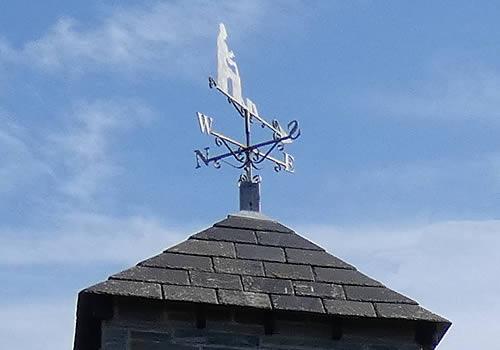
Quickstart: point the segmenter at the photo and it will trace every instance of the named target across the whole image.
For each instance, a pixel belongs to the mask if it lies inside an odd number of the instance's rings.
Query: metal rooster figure
[[[211,156],[209,147],[199,150],[195,150],[197,168],[201,167],[201,163],[207,165],[213,164],[215,168],[220,168],[222,161],[245,171],[240,175],[240,209],[247,210],[260,211],[260,176],[253,174],[253,170],[259,170],[258,165],[266,160],[274,163],[274,170],[278,172],[282,170],[289,172],[294,172],[294,157],[284,151],[285,145],[291,143],[301,135],[297,120],[289,121],[286,132],[276,119],[269,122],[259,115],[256,104],[248,98],[244,100],[242,94],[241,80],[234,53],[229,49],[226,41],[228,36],[225,26],[221,22],[217,42],[217,81],[209,76],[209,87],[214,88],[224,95],[244,120],[245,136],[245,142],[240,142],[213,130],[213,118],[198,112],[197,116],[200,128],[202,133],[213,136],[218,147],[225,147],[226,152],[215,156]],[[272,132],[272,139],[252,144],[251,137],[251,127],[255,122]],[[274,150],[282,153],[282,160],[276,158],[271,155]],[[237,166],[230,163],[228,158],[236,162]]]

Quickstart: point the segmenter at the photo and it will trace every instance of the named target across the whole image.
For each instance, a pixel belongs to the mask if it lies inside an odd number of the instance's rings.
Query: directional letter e
[[[202,133],[209,134],[210,134],[212,130],[213,118],[207,116],[199,112],[197,112],[197,115],[200,127]]]
[[[295,169],[294,158],[294,157],[287,153],[284,153],[285,170],[288,172],[293,173]]]

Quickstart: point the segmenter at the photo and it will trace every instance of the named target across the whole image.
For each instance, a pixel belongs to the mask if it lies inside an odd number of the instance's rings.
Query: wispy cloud
[[[115,162],[111,154],[118,135],[122,132],[141,126],[153,119],[153,112],[146,106],[140,102],[128,101],[97,100],[97,101],[79,103],[65,120],[67,121],[66,129],[61,132],[55,133],[50,137],[48,145],[51,151],[51,159],[62,160],[63,166],[66,170],[66,177],[61,180],[61,189],[64,193],[79,199],[86,200],[90,199],[100,187],[119,171],[119,166]]]
[[[200,1],[191,2],[177,1],[158,1],[145,6],[118,7],[111,10],[96,24],[83,23],[71,17],[60,18],[42,37],[25,44],[21,49],[17,50],[4,41],[0,43],[0,60],[30,63],[49,71],[64,71],[75,73],[91,70],[125,71],[132,72],[145,70],[170,74],[190,74],[194,70],[198,71],[207,65],[204,61],[211,62],[213,41],[218,22],[223,20],[233,24],[240,38],[247,32],[256,29],[265,14],[270,14],[268,10],[269,4],[263,1]]]
[[[150,121],[153,116],[153,112],[139,102],[129,101],[99,101],[81,102],[63,116],[57,130],[49,128],[49,136],[24,129],[5,113],[1,115],[5,120],[0,131],[0,194],[4,195],[10,193],[18,198],[23,195],[27,184],[40,185],[46,177],[51,179],[50,195],[39,199],[41,216],[32,224],[27,221],[11,226],[2,222],[0,226],[0,271],[4,276],[17,268],[38,268],[43,265],[62,266],[71,265],[77,270],[92,262],[133,264],[144,257],[159,251],[181,239],[175,229],[168,228],[158,219],[140,214],[120,216],[105,215],[92,211],[81,211],[79,202],[84,201],[86,208],[93,208],[100,202],[93,198],[106,183],[109,187],[110,182],[120,169],[113,152],[115,146],[123,141],[123,133],[130,132]],[[36,350],[47,349],[66,349],[71,346],[74,327],[75,300],[76,290],[65,300],[43,300],[31,295],[27,304],[25,292],[19,290],[19,298],[10,298],[8,303],[0,304],[0,334],[2,346]],[[77,200],[65,202],[63,210],[58,206],[62,196]],[[30,200],[38,194],[29,191]]]
[[[186,232],[178,232],[178,230],[166,227],[161,221],[153,217],[139,216],[114,217],[90,212],[81,212],[73,211],[59,218],[58,223],[42,230],[38,228],[37,233],[33,234],[34,229],[27,228],[14,230],[10,229],[0,230],[0,265],[13,266],[25,266],[49,264],[80,265],[97,262],[104,263],[127,263],[132,264],[146,257],[159,252],[171,245],[185,238]]]
[[[114,99],[78,102],[60,118],[57,129],[37,130],[32,128],[29,132],[11,117],[6,114],[0,116],[1,125],[0,134],[0,147],[3,151],[0,155],[0,192],[11,192],[19,189],[21,185],[40,183],[44,180],[50,180],[53,194],[61,193],[79,201],[88,201],[121,170],[114,156],[115,146],[123,140],[120,136],[145,125],[154,119],[154,112],[139,101]]]
[[[489,221],[450,221],[418,226],[362,227],[304,227],[304,232],[309,232],[313,241],[320,242],[332,252],[355,264],[359,269],[384,282],[389,286],[417,299],[425,306],[451,319],[454,324],[447,338],[439,348],[443,350],[461,348],[494,348],[496,344],[495,336],[497,315],[500,311],[500,305],[496,299],[500,291],[500,280],[497,272],[500,261],[497,249],[500,244],[500,220]]]
[[[10,192],[23,186],[33,181],[40,176],[53,176],[52,169],[41,159],[37,156],[29,142],[29,137],[27,131],[16,123],[6,112],[0,111],[0,122],[2,126],[0,129],[0,160],[0,194]]]

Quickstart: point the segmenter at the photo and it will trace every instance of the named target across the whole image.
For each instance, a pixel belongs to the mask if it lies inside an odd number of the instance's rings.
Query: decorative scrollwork
[[[241,182],[248,182],[248,178],[246,174],[247,173],[242,173],[242,175],[241,173],[238,181]]]
[[[259,163],[261,158],[261,155],[257,148],[256,150],[255,148],[254,152],[251,153],[251,159],[252,163]]]
[[[240,116],[240,117],[245,118],[245,111],[243,107],[238,103],[231,99],[230,99],[229,103],[233,106]]]
[[[228,161],[223,159],[223,160],[220,161],[224,163],[227,165],[228,165],[233,168],[238,169],[242,169],[244,167],[244,163],[243,165],[238,165],[232,164],[232,163]]]
[[[214,139],[216,145],[219,147],[221,147],[223,144],[223,142],[221,138],[219,137],[215,137],[215,141]]]
[[[238,162],[242,163],[246,162],[245,161],[246,156],[244,151],[243,148],[239,147],[237,151],[233,153],[233,155]]]
[[[272,125],[274,129],[273,136],[273,140],[277,140],[276,141],[282,138],[284,136],[278,131],[281,131],[282,130],[278,120],[274,119],[272,122]]]
[[[256,165],[260,163],[252,162],[251,163],[251,168],[257,170],[261,170],[261,168]]]
[[[217,85],[214,79],[210,77],[208,78],[209,84],[209,88],[211,88],[211,89],[217,86]]]
[[[224,145],[229,152],[228,156],[229,155],[233,155],[234,159],[241,163],[245,162],[245,155],[242,148],[240,146],[237,150],[233,150],[229,144],[223,138],[219,136],[215,136],[215,144],[219,147],[223,146]]]
[[[208,149],[195,151],[197,166],[198,169],[201,163],[207,165],[212,164],[216,168],[220,168],[223,162],[234,168],[244,169],[244,174],[241,175],[239,181],[260,182],[260,176],[251,174],[253,169],[260,170],[258,165],[266,160],[273,162],[275,172],[284,171],[293,172],[294,166],[294,159],[292,155],[285,153],[285,146],[298,138],[301,134],[298,121],[293,120],[282,126],[278,120],[274,119],[270,123],[258,114],[255,104],[248,99],[245,105],[241,98],[236,99],[230,94],[217,85],[217,81],[209,77],[209,88],[215,88],[225,96],[230,104],[234,107],[240,116],[245,119],[245,123],[246,143],[244,144],[222,134],[214,131],[212,127],[213,119],[203,115],[203,118],[198,117],[201,129],[203,133],[211,135],[215,138],[215,146],[225,148],[227,152],[216,156],[209,155]],[[250,138],[251,130],[250,125],[259,125],[263,128],[269,128],[272,132],[272,139],[254,144],[250,144]],[[283,158],[279,159],[272,156],[274,149],[283,152]],[[234,159],[239,165],[234,165],[231,159]]]
[[[264,154],[257,150],[257,152],[259,156],[258,158],[254,160],[254,163],[257,164],[261,163],[265,160],[270,158],[268,157],[273,150],[278,146],[279,142],[275,142]]]
[[[299,137],[301,133],[298,122],[295,120],[292,121],[287,124],[288,130],[288,134],[290,137],[290,139],[294,140],[298,138]]]
[[[242,173],[239,178],[239,182],[250,182],[250,181],[254,183],[261,183],[262,179],[260,175],[253,175],[251,179],[251,181],[249,178],[247,174],[248,173]]]

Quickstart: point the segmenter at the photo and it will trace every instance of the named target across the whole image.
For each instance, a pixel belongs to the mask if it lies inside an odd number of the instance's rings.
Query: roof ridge
[[[238,212],[227,215],[230,216],[236,216],[243,217],[251,219],[260,220],[265,220],[269,221],[278,222],[277,220],[271,218],[264,214],[260,212],[241,210]]]
[[[221,227],[227,227],[245,229],[252,229],[256,231],[273,231],[285,233],[290,233],[295,231],[285,226],[277,221],[264,217],[253,215],[228,215],[226,219],[217,222],[212,226]]]

